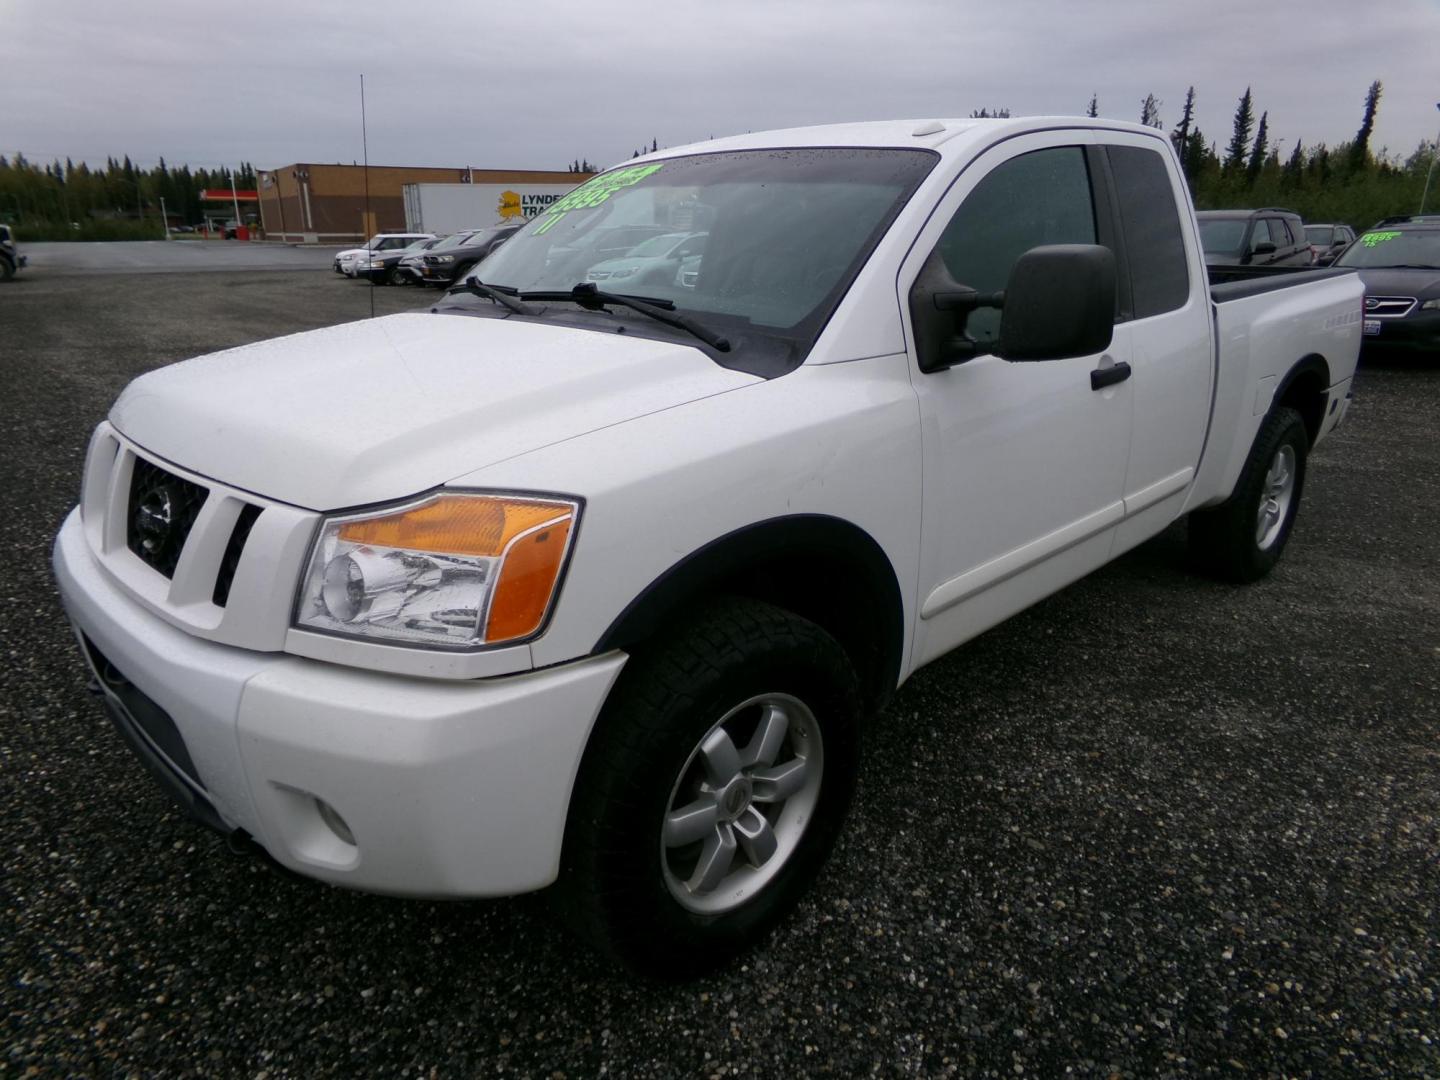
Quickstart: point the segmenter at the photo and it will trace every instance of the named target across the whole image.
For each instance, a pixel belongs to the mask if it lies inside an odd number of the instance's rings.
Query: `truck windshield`
[[[931,151],[906,149],[820,148],[711,153],[635,164],[601,174],[549,206],[482,264],[484,282],[523,292],[570,291],[576,284],[601,280],[608,291],[667,301],[742,344],[746,336],[788,339],[792,345],[809,345],[896,213],[938,159]]]
[[[1247,223],[1245,219],[1203,219],[1198,222],[1204,252],[1220,254],[1240,252],[1243,246]]]

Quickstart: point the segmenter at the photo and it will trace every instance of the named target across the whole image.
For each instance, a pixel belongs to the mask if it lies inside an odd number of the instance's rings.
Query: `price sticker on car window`
[[[591,179],[549,206],[542,215],[543,219],[535,230],[536,235],[544,234],[564,217],[567,212],[595,207],[604,203],[618,191],[642,180],[663,168],[664,162],[635,166],[612,171]]]
[[[1367,233],[1360,237],[1361,244],[1368,248],[1372,248],[1402,235],[1399,231],[1382,231]]]

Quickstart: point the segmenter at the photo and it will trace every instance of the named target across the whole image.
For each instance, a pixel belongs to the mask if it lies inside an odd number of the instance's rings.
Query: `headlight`
[[[1440,298],[1435,298],[1424,301],[1420,306],[1420,310],[1429,310],[1440,309]]]
[[[613,270],[610,276],[613,278],[621,278],[631,276],[637,272],[637,267],[629,267]]]
[[[447,264],[453,262],[455,258],[451,255],[434,256],[436,263]]]
[[[442,492],[398,509],[324,519],[297,601],[295,626],[348,636],[445,648],[465,648],[519,641],[538,633],[552,604],[579,513],[579,502],[561,499]]]
[[[382,260],[371,260],[368,265],[372,269],[383,269],[386,263]]]

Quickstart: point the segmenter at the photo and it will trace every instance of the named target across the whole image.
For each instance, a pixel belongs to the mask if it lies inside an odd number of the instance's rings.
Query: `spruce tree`
[[[1378,105],[1382,92],[1382,83],[1378,79],[1370,85],[1366,95],[1364,115],[1361,126],[1350,148],[1350,165],[1353,172],[1363,170],[1369,161],[1369,143],[1373,129]]]
[[[1254,122],[1251,90],[1248,86],[1239,101],[1234,118],[1232,138],[1229,143],[1223,165],[1227,172],[1236,172],[1244,167],[1251,145],[1251,137]]]
[[[1195,93],[1193,85],[1188,88],[1180,121],[1170,136],[1183,167],[1186,164],[1189,138],[1193,122]]]
[[[1159,129],[1163,127],[1159,113],[1159,107],[1162,103],[1151,93],[1146,96],[1142,104],[1140,123],[1145,126]]]
[[[1250,155],[1247,167],[1247,175],[1252,184],[1259,174],[1264,165],[1268,148],[1268,111],[1262,113],[1254,145]]]

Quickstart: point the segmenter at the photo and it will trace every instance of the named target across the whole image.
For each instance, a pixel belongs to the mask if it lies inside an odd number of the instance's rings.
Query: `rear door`
[[[1122,236],[1127,271],[1121,284],[1128,313],[1133,429],[1124,485],[1125,519],[1117,531],[1116,553],[1155,534],[1178,515],[1195,475],[1208,424],[1214,375],[1211,317],[1203,255],[1193,231],[1186,226],[1190,206],[1183,200],[1184,184],[1172,156],[1152,138],[1103,131],[1104,152]]]
[[[983,309],[970,314],[964,330],[978,345],[980,355],[945,370],[927,373],[911,366],[921,412],[924,492],[916,663],[923,663],[1106,562],[1123,508],[1122,492],[1131,426],[1131,390],[1126,380],[1092,390],[1091,372],[1129,359],[1128,337],[1122,324],[1105,353],[1062,360],[1010,363],[984,350],[998,335],[999,311]],[[983,292],[1004,289],[1016,257],[1044,244],[1114,242],[1108,201],[1097,202],[1094,139],[1089,130],[1059,130],[1016,137],[978,156],[958,177],[907,256],[897,283],[913,361],[915,340],[909,317],[909,294],[928,256],[938,248],[954,280]]]

